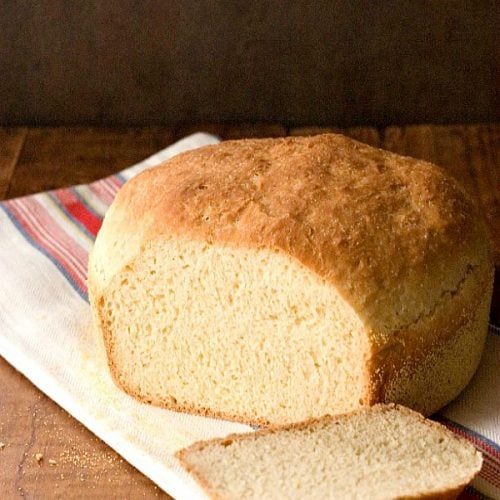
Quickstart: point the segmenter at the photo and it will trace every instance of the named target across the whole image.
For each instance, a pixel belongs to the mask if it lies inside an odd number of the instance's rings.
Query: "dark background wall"
[[[461,122],[497,120],[495,30],[498,23],[498,4],[494,1],[401,0],[397,1],[339,1],[322,2],[294,1],[72,0],[0,1],[0,124],[68,124],[72,123],[127,124],[161,124],[207,120],[240,121],[277,121],[293,124],[383,125],[416,122]]]

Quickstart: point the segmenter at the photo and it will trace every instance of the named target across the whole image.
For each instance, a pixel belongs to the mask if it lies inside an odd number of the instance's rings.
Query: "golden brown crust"
[[[374,350],[370,367],[371,381],[370,399],[372,403],[395,401],[405,404],[427,415],[431,415],[453,399],[466,385],[459,386],[459,380],[470,380],[477,368],[477,363],[471,362],[482,352],[487,331],[487,314],[491,299],[492,275],[486,270],[473,269],[466,275],[458,288],[450,293],[435,306],[433,313],[422,317],[419,321],[399,332],[394,332],[392,343],[387,343],[381,351]],[[430,392],[418,401],[396,399],[388,392],[388,388],[400,383],[400,378],[415,380],[415,376],[425,369],[432,357],[433,365],[446,364],[441,373],[443,379],[453,379],[457,386],[454,391],[450,391],[449,396],[446,401]],[[457,361],[450,364],[446,350],[452,349],[459,336],[464,335],[474,341],[466,352],[455,355]],[[434,385],[443,383],[433,375],[432,381]],[[464,364],[464,357],[469,360],[471,361]],[[422,335],[427,332],[432,332],[432,335]],[[486,311],[482,311],[486,303]]]
[[[409,500],[455,500],[459,495],[463,491],[467,485],[457,487],[427,495],[421,495],[413,497],[406,497]],[[404,500],[405,497],[402,497],[400,500]]]
[[[217,438],[198,441],[189,446],[179,450],[175,454],[176,458],[180,461],[181,465],[193,476],[211,498],[216,499],[220,498],[205,477],[192,467],[187,459],[190,452],[195,451],[200,451],[208,445],[215,444],[220,444],[225,445],[230,444],[234,441],[239,441],[252,439],[255,440],[261,435],[266,435],[275,433],[282,430],[303,429],[318,423],[331,420],[335,422],[348,419],[362,412],[368,412],[379,411],[384,412],[396,409],[401,412],[413,416],[429,427],[436,428],[450,437],[465,444],[469,447],[474,448],[465,438],[460,437],[444,426],[436,422],[427,419],[420,414],[406,407],[390,403],[391,404],[377,404],[371,407],[339,415],[332,416],[328,415],[318,418],[310,419],[306,421],[280,426],[275,425],[267,428],[244,434],[239,433],[231,434],[223,438]],[[456,485],[451,488],[429,494],[406,497],[399,497],[403,499],[447,500],[456,498],[463,489],[471,482],[475,475],[472,475],[465,484]],[[481,453],[476,450],[476,453]]]
[[[102,227],[109,242],[117,235],[128,244],[121,257],[114,257],[111,263],[102,258],[96,264],[108,268],[108,275],[117,272],[141,251],[141,244],[159,237],[180,236],[211,243],[280,250],[293,257],[333,284],[358,313],[382,345],[394,330],[410,324],[431,309],[445,289],[455,289],[470,265],[489,258],[486,231],[471,200],[455,181],[431,164],[370,147],[339,135],[327,134],[315,137],[230,141],[181,154],[160,167],[146,171],[130,181],[121,189]],[[106,246],[106,241],[98,241],[97,246]]]

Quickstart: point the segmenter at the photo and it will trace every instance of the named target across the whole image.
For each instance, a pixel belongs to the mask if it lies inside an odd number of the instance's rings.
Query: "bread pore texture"
[[[454,499],[481,469],[482,455],[467,441],[457,437],[441,425],[424,419],[421,415],[402,407],[390,405],[376,405],[370,409],[359,410],[351,414],[324,418],[288,426],[259,431],[255,433],[230,435],[226,438],[199,442],[176,453],[182,464],[196,479],[210,498],[227,500],[246,499],[384,499],[417,498]]]
[[[138,399],[173,409],[264,425],[284,424],[348,411],[380,402],[402,403],[428,415],[452,400],[467,384],[479,363],[486,335],[494,269],[487,232],[474,204],[461,187],[434,165],[379,150],[333,133],[316,137],[230,141],[184,153],[133,178],[122,187],[106,215],[89,259],[89,296],[95,323],[104,340],[112,375],[119,386]]]

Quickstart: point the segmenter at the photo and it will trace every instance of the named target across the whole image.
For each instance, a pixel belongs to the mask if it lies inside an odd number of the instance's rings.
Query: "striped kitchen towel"
[[[0,354],[39,388],[168,493],[176,498],[205,498],[196,483],[179,465],[174,456],[175,451],[197,440],[224,436],[233,432],[253,431],[251,426],[169,411],[139,403],[116,388],[109,375],[102,348],[92,330],[87,296],[86,275],[88,253],[99,228],[104,214],[121,185],[142,170],[156,165],[182,151],[218,142],[216,137],[206,134],[194,134],[127,170],[93,183],[36,194],[0,203]],[[474,443],[484,456],[483,470],[463,498],[482,498],[479,492],[493,498],[500,498],[500,330],[491,327],[484,356],[475,378],[461,396],[435,418]]]

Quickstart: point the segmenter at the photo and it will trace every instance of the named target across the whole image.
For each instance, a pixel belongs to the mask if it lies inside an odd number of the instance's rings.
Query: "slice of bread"
[[[177,456],[185,468],[192,473],[209,497],[224,500],[257,499],[338,499],[455,498],[480,470],[482,462],[481,454],[467,441],[458,437],[441,425],[425,419],[419,414],[401,406],[391,405],[376,405],[371,408],[344,415],[322,418],[288,426],[268,429],[248,434],[231,435],[226,438],[199,442],[178,452]]]
[[[264,425],[282,424],[347,411],[379,402],[396,402],[429,415],[449,402],[467,385],[479,362],[486,336],[493,281],[493,267],[487,231],[471,199],[456,182],[432,164],[376,149],[339,135],[329,134],[317,137],[231,141],[182,154],[137,176],[122,187],[105,218],[89,260],[89,296],[97,329],[104,337],[110,369],[118,385],[139,399],[173,409]]]

